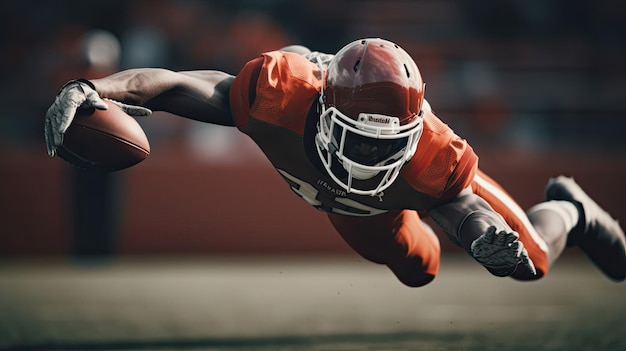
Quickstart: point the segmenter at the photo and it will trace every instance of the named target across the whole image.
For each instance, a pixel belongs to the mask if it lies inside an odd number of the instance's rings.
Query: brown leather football
[[[146,159],[150,153],[150,145],[145,133],[135,118],[127,114],[115,103],[105,100],[109,107],[106,111],[92,108],[78,110],[70,126],[65,133],[62,145],[58,149],[58,155],[67,162],[81,169],[105,172],[118,171],[132,166]]]

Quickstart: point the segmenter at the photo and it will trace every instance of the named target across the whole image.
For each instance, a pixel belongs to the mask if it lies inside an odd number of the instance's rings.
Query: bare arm
[[[100,96],[125,103],[144,106],[152,110],[169,112],[179,116],[204,122],[230,126],[234,125],[230,110],[229,99],[229,90],[234,76],[220,71],[209,70],[176,72],[164,69],[154,68],[142,68],[123,71],[104,78],[91,80]]]

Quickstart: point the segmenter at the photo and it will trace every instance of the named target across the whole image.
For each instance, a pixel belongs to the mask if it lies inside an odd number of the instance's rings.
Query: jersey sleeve
[[[302,56],[294,53],[275,51],[263,54],[260,58],[250,61],[235,78],[231,87],[229,100],[235,123],[238,127],[245,125],[251,117],[292,130],[299,133],[303,132],[306,119],[304,118],[315,100],[321,87],[321,73],[318,67]]]
[[[229,100],[231,107],[231,111],[235,125],[239,127],[246,124],[250,115],[250,110],[256,96],[256,89],[257,83],[264,61],[263,57],[258,57],[248,62],[236,76],[232,83],[229,94]]]
[[[424,119],[424,129],[418,145],[416,153],[411,160],[403,168],[401,172],[402,178],[416,190],[437,199],[437,203],[447,202],[452,199],[472,182],[478,166],[478,158],[469,144],[457,135],[445,124],[430,112],[426,112]]]

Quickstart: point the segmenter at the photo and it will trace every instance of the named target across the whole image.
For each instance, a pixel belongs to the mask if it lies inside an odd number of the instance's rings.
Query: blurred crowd
[[[236,74],[244,63],[262,52],[291,44],[302,44],[319,51],[334,52],[350,41],[363,37],[381,37],[397,42],[415,58],[426,83],[426,96],[439,116],[477,147],[506,146],[534,152],[553,149],[584,150],[622,154],[626,151],[625,125],[626,37],[625,4],[607,0],[491,0],[469,1],[437,0],[338,1],[332,0],[90,0],[26,0],[0,2],[1,80],[0,142],[16,145],[43,143],[42,123],[45,112],[59,88],[68,80],[80,77],[94,78],[132,67],[163,67],[175,70],[216,69]],[[217,140],[214,130],[190,121],[164,118],[147,126],[152,142],[169,138],[206,140],[205,133],[212,133]]]

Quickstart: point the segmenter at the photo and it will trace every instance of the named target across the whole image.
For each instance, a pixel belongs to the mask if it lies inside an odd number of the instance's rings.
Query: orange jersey
[[[298,54],[276,51],[267,53],[247,64],[233,81],[230,92],[231,110],[237,127],[252,138],[261,148],[268,158],[297,194],[317,208],[334,213],[354,215],[371,215],[394,209],[409,209],[424,211],[441,202],[452,198],[471,183],[477,168],[477,157],[471,147],[431,112],[426,112],[424,118],[424,128],[415,157],[405,165],[398,179],[380,196],[365,196],[349,193],[333,182],[329,176],[317,166],[315,145],[311,137],[307,137],[307,119],[318,98],[321,86],[321,73],[319,67]]]
[[[415,155],[401,170],[400,175],[390,187],[377,196],[367,196],[348,193],[329,177],[319,161],[314,140],[315,126],[319,113],[315,110],[321,86],[321,73],[319,67],[298,54],[277,51],[266,53],[247,64],[233,81],[230,91],[231,109],[236,126],[255,141],[295,193],[314,207],[329,212],[332,219],[339,220],[334,214],[356,216],[370,216],[398,210],[415,210],[424,215],[430,208],[452,199],[462,190],[471,185],[474,193],[486,200],[507,222],[518,233],[541,275],[547,273],[548,265],[545,242],[539,236],[518,204],[494,181],[478,169],[478,158],[471,147],[430,111],[424,111],[424,128]],[[418,227],[405,228],[406,233],[424,231]],[[432,261],[429,270],[435,273],[439,261]],[[421,257],[431,255],[426,248],[419,248]],[[416,234],[406,234],[410,237]]]

